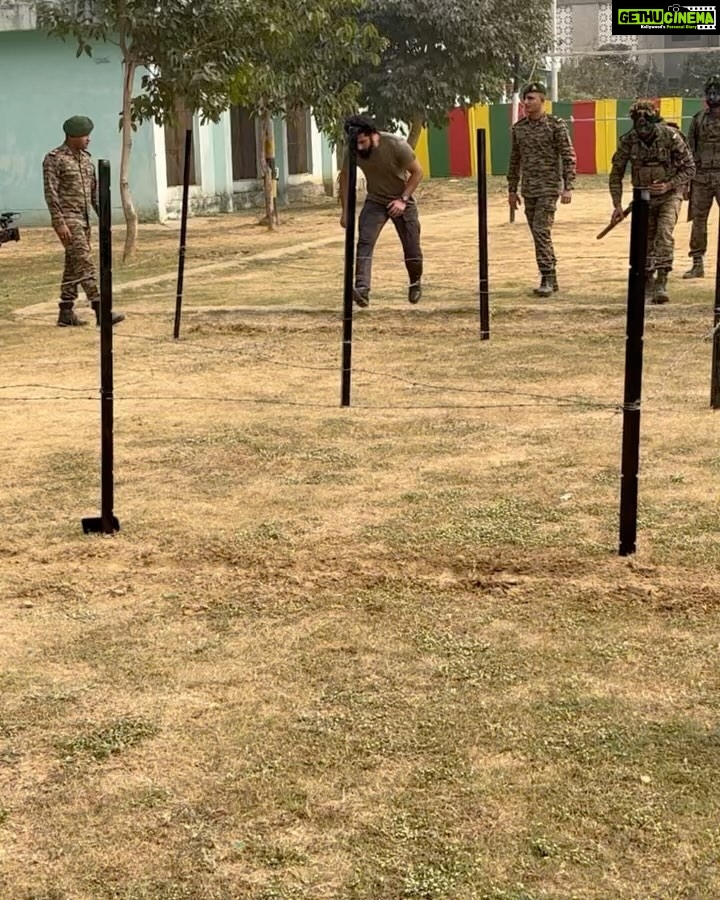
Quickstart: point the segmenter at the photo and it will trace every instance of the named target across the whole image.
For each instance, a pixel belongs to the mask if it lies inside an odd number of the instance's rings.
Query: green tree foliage
[[[267,221],[271,229],[276,223],[273,210],[271,161],[275,155],[271,117],[284,115],[295,109],[311,107],[319,128],[337,140],[340,136],[343,117],[356,108],[361,88],[354,77],[354,72],[365,63],[377,63],[385,42],[372,24],[360,22],[358,16],[363,0],[307,0],[301,9],[295,0],[273,0],[267,6],[258,3],[252,15],[252,41],[247,49],[246,58],[231,81],[230,92],[233,102],[252,110],[261,122],[263,153],[262,165]]]
[[[358,101],[359,86],[350,79],[350,71],[364,59],[375,60],[382,43],[372,27],[359,24],[355,15],[362,0],[306,0],[300,5],[289,0],[77,0],[51,0],[38,6],[38,25],[49,34],[76,43],[78,55],[93,53],[93,45],[106,41],[119,45],[123,62],[120,191],[127,226],[124,258],[131,256],[136,246],[137,220],[129,185],[129,167],[133,132],[143,121],[154,120],[158,125],[174,122],[179,103],[206,120],[216,121],[233,101],[248,105],[266,117],[298,105],[313,106],[321,123],[328,128]],[[140,91],[137,87],[136,74],[140,73]]]
[[[78,55],[92,55],[94,43],[109,42],[118,45],[122,53],[123,69],[121,118],[122,148],[120,171],[120,192],[127,227],[124,255],[125,260],[134,253],[137,233],[137,217],[129,186],[129,168],[133,132],[142,121],[153,120],[159,124],[173,122],[179,101],[206,119],[216,120],[229,104],[228,77],[244,62],[243,46],[235,37],[245,34],[246,8],[240,0],[109,0],[54,0],[38,5],[38,26],[49,34],[76,43]],[[136,91],[136,75],[140,69],[142,91]]]
[[[651,64],[641,66],[634,56],[618,55],[580,57],[576,63],[565,61],[559,73],[558,85],[560,99],[566,101],[591,99],[648,97],[656,95],[662,91],[662,77]],[[619,43],[601,45],[600,50],[626,50],[631,48]]]
[[[679,96],[704,97],[704,85],[708,76],[720,73],[720,53],[711,52],[705,53],[687,54],[681,72],[679,87],[675,89],[674,93]]]
[[[512,73],[516,53],[524,60],[538,60],[550,43],[550,5],[548,0],[396,0],[368,0],[360,17],[364,23],[374,25],[388,43],[377,65],[368,60],[358,68],[356,78],[362,84],[361,106],[369,111],[386,127],[395,128],[400,121],[411,125],[409,140],[414,146],[424,123],[444,124],[449,110],[457,104],[499,99]]]

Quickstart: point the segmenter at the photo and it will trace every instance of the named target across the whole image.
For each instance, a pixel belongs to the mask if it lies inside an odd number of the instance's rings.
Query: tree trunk
[[[272,117],[269,112],[264,112],[262,118],[262,127],[261,131],[263,152],[262,163],[263,186],[265,199],[266,223],[270,231],[275,231],[278,224],[276,199],[274,195],[274,188],[275,146]]]
[[[409,134],[407,140],[411,147],[415,149],[419,140],[420,139],[425,122],[425,110],[414,113]]]
[[[136,250],[138,219],[129,186],[129,168],[132,144],[131,102],[133,93],[134,76],[136,68],[135,63],[125,56],[123,63],[124,71],[121,130],[122,140],[119,181],[121,201],[126,224],[126,232],[123,256],[123,263],[132,258]]]

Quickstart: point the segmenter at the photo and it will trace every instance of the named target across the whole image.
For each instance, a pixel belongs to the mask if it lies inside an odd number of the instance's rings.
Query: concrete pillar
[[[213,157],[215,177],[215,188],[217,193],[221,198],[221,209],[225,212],[233,212],[233,196],[234,192],[232,170],[232,146],[230,113],[228,109],[223,113],[219,122],[213,125]]]
[[[336,196],[337,190],[337,183],[336,185],[337,173],[336,156],[332,149],[328,140],[325,135],[320,135],[321,162],[321,169],[324,191],[326,195],[332,197]]]

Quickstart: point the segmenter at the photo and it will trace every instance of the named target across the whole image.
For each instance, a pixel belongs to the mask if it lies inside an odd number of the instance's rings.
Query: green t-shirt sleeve
[[[396,153],[397,159],[399,164],[406,168],[416,159],[416,155],[408,143],[404,140],[397,141]]]

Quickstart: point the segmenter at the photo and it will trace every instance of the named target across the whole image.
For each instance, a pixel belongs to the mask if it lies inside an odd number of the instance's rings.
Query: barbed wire
[[[503,388],[472,388],[422,381],[393,373],[360,367],[353,370],[354,377],[366,376],[399,382],[415,388],[437,392],[521,397],[534,401],[527,404],[503,404],[473,405],[472,408],[511,408],[540,406],[571,407],[581,407],[587,410],[611,410],[614,414],[626,406],[621,404],[579,396],[560,396],[532,391]],[[45,402],[75,400],[97,400],[98,389],[52,385],[42,382],[25,382],[0,386],[0,390],[13,390],[34,388],[90,395],[81,398],[58,395],[54,397],[0,397],[0,402]],[[123,400],[179,402],[217,402],[276,403],[311,407],[315,405],[291,401],[249,398],[218,397],[209,395],[199,396],[171,396],[167,395],[126,397],[116,393],[116,399]],[[652,391],[646,392],[644,404],[659,395],[675,369],[696,347],[698,342],[707,342],[720,332],[720,324],[704,331],[690,347],[685,349],[673,360],[664,373],[663,381]],[[262,354],[254,353],[252,362],[305,371],[337,373],[338,365],[326,366],[281,361]],[[137,335],[123,335],[124,340],[132,340],[165,346],[178,346],[174,340]],[[191,348],[205,352],[226,354],[228,349],[192,342]],[[408,407],[396,404],[383,407],[366,407],[371,408],[471,408],[457,405],[429,406],[425,405]]]
[[[539,409],[546,408],[563,409],[572,408],[585,411],[608,412],[614,417],[624,411],[643,411],[643,414],[666,414],[678,411],[675,407],[654,406],[647,410],[644,405],[645,401],[636,401],[628,404],[621,402],[578,401],[574,403],[561,400],[560,402],[538,401],[527,403],[465,404],[420,404],[375,404],[354,402],[350,410],[378,411],[383,412],[431,410],[435,411]],[[209,404],[213,403],[255,406],[272,406],[305,409],[338,410],[338,404],[329,402],[295,401],[284,398],[272,398],[202,395],[178,395],[167,393],[152,395],[142,394],[126,396],[116,390],[113,394],[113,402],[128,403],[164,402],[179,403],[183,402]],[[59,395],[32,397],[27,396],[13,397],[0,397],[0,405],[13,404],[87,402],[97,403],[100,395],[99,389],[94,394],[82,397],[71,397]]]
[[[337,410],[338,404],[267,398],[202,395],[124,395],[115,391],[113,397],[114,402],[177,402],[220,403],[281,406],[312,409],[330,409]],[[573,405],[548,402],[528,403],[476,404],[390,404],[378,405],[359,403],[354,403],[352,409],[359,409],[385,411],[426,409],[431,410],[476,409],[480,410],[554,407],[555,408]],[[0,397],[0,404],[17,402],[30,403],[91,401],[97,403],[99,395],[82,397],[51,396],[35,397]],[[621,405],[617,404],[595,404],[596,408],[617,411]],[[574,404],[586,408],[593,405],[592,402]]]
[[[367,376],[400,382],[415,388],[443,392],[479,395],[502,395],[517,396],[540,401],[549,402],[553,405],[580,406],[585,408],[612,409],[616,408],[616,404],[580,397],[561,397],[529,391],[518,391],[513,389],[491,388],[468,388],[424,382],[391,373],[362,368],[354,368],[352,376]],[[266,357],[256,357],[254,361],[277,366],[278,367],[306,371],[338,373],[338,366],[317,366],[295,363],[286,363]],[[42,383],[20,383],[0,386],[0,390],[37,388],[46,390],[69,391],[88,394],[99,391],[99,388],[70,388]],[[39,400],[44,398],[18,398],[0,397],[4,401],[23,399],[29,401]],[[169,401],[177,399],[202,399],[195,397],[164,397]],[[207,398],[226,402],[223,398],[209,397]],[[168,343],[160,339],[156,339],[155,343]],[[80,399],[98,399],[94,396]],[[139,396],[137,400],[148,399]],[[164,399],[158,396],[152,399]],[[59,399],[76,399],[60,397]]]
[[[484,394],[514,396],[530,399],[530,403],[464,405],[403,405],[371,406],[356,404],[355,409],[507,409],[545,406],[570,407],[617,412],[626,407],[621,404],[581,397],[561,397],[538,393],[488,388],[483,389],[434,384],[376,370],[359,368],[353,371],[353,376],[381,378],[396,381],[418,389],[442,392],[480,395]],[[283,283],[283,270],[294,272],[312,272],[316,277],[321,266],[311,261],[311,254],[321,252],[322,244],[317,247],[293,251],[293,247],[272,249],[271,253],[279,252],[277,256],[265,257],[261,254],[243,255],[212,262],[204,261],[194,268],[186,268],[186,275],[207,273],[237,266],[243,272],[229,273],[226,280],[239,280],[245,276],[255,277],[266,268],[275,268],[272,280],[274,287]],[[301,407],[337,408],[335,404],[311,404],[287,400],[240,397],[145,395],[123,397],[121,392],[115,399],[128,401],[205,402],[230,403],[269,403]],[[0,402],[41,402],[97,400],[97,389],[73,388],[37,383],[28,383],[24,385],[1,385],[0,390],[34,389],[79,394],[89,394],[93,396],[19,397],[0,397]],[[307,371],[337,373],[339,366],[319,366],[277,360],[264,355],[253,348],[252,361],[283,368]],[[143,291],[143,282],[154,283],[175,278],[175,272],[169,272],[116,285],[116,292],[142,291],[145,299],[168,296],[169,292],[149,292]],[[586,253],[562,257],[565,264],[574,259],[623,263],[623,269],[628,265],[625,248],[615,254]],[[423,286],[431,290],[442,286],[443,290],[449,286],[459,293],[471,293],[475,304],[477,287],[458,286],[452,277],[446,281],[431,276],[423,278]],[[662,383],[645,397],[645,401],[659,394],[677,367],[695,349],[694,345],[684,349],[665,371]],[[183,341],[182,348],[224,354],[229,352],[242,353],[235,348],[218,347]],[[179,346],[175,340],[128,334],[123,334],[120,341],[145,341],[166,346]],[[94,271],[60,282],[61,286],[77,285],[91,278],[98,278]],[[373,256],[355,256],[358,262],[372,261],[377,265],[387,266],[391,264],[381,253]],[[393,262],[398,272],[402,271],[403,264],[421,262],[421,257],[395,257]],[[476,267],[477,248],[474,244],[470,251],[460,255],[466,265]],[[492,326],[522,336],[517,324],[493,321]],[[158,259],[168,260],[168,252],[158,252],[142,259],[140,265],[147,265]],[[342,277],[342,268],[339,254],[335,271],[330,273],[324,270],[320,273],[323,278]],[[717,329],[713,328],[708,333],[706,329],[697,339],[704,342],[713,337]],[[325,246],[343,241],[343,235],[327,239]],[[532,310],[547,308],[547,301],[540,301]],[[385,296],[390,290],[382,287],[374,296]],[[536,338],[542,334],[533,326],[529,336]],[[23,319],[45,319],[45,316],[22,315]],[[557,337],[559,331],[556,327],[545,335]],[[614,335],[602,335],[605,340],[615,339]],[[624,340],[624,331],[616,336],[618,340]],[[276,308],[270,307],[268,313],[276,312]],[[452,201],[453,208],[457,208],[457,201]],[[312,326],[303,330],[311,333]],[[304,309],[308,314],[315,310]],[[437,253],[437,241],[434,246]]]
[[[697,349],[698,343],[706,343],[713,340],[717,334],[720,334],[720,323],[709,328],[706,328],[702,334],[696,336],[696,340],[692,342],[690,346],[680,353],[668,367],[664,374],[662,383],[651,390],[645,392],[644,402],[648,402],[656,398],[662,394],[672,375],[677,369],[681,362]]]

